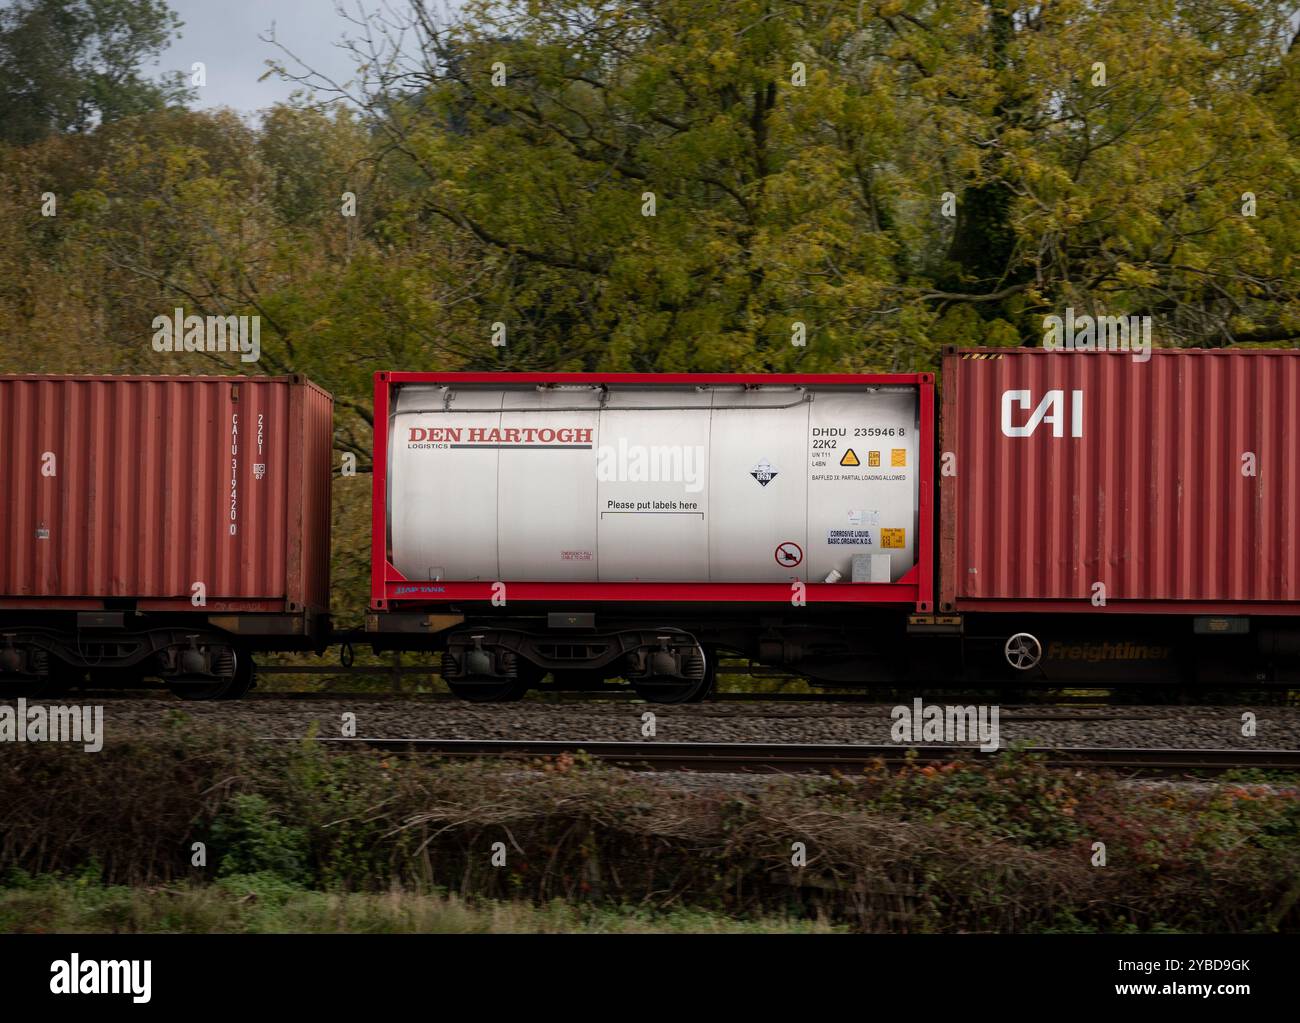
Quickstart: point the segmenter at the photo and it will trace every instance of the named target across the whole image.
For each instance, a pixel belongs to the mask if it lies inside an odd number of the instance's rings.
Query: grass
[[[330,893],[303,889],[269,873],[231,876],[208,885],[178,884],[155,887],[109,886],[91,880],[50,876],[17,880],[11,887],[0,887],[0,933],[496,933],[535,934],[572,933],[821,933],[847,929],[821,920],[802,920],[771,916],[745,920],[690,908],[659,911],[627,906],[578,906],[557,900],[539,906],[522,900],[469,900],[448,893],[424,894],[408,891]]]

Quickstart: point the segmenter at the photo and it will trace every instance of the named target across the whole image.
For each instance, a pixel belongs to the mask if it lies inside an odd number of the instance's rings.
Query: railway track
[[[963,760],[987,761],[1000,755],[971,746],[936,745],[930,746],[799,744],[625,742],[596,741],[343,738],[268,738],[263,741],[288,742],[314,742],[329,748],[362,748],[385,752],[410,753],[457,759],[541,759],[582,754],[618,766],[635,769],[710,772],[805,772],[856,771],[877,763],[895,767],[908,763],[934,764]],[[1193,771],[1217,773],[1231,770],[1300,771],[1300,750],[1069,748],[1022,748],[1021,752],[1042,755],[1050,766],[1168,774]]]
[[[443,702],[466,705],[461,699],[448,693],[376,690],[327,690],[312,691],[254,691],[241,698],[243,702],[314,702],[349,699],[384,701],[412,701]],[[884,697],[875,694],[726,692],[711,695],[705,703],[744,703],[751,702],[829,704],[874,704],[891,706],[909,701],[914,697]],[[606,692],[541,691],[522,703],[540,702],[557,703],[636,702],[640,699],[634,692]],[[107,700],[156,699],[169,697],[169,692],[163,687],[123,690],[78,689],[79,696]],[[1105,707],[1113,705],[1104,697],[1044,697],[1040,702],[1045,706]],[[937,689],[927,691],[928,696],[961,699],[967,702],[989,702],[989,695]]]
[[[1260,690],[1203,688],[1171,693],[1158,686],[1118,685],[1113,683],[1077,681],[1030,691],[1000,691],[994,686],[946,686],[940,682],[927,683],[907,693],[830,687],[826,691],[800,692],[723,691],[710,694],[706,703],[746,703],[750,702],[891,705],[909,701],[923,691],[928,699],[967,703],[993,703],[1051,708],[1121,708],[1129,706],[1155,706],[1298,705],[1300,692],[1280,686]],[[333,679],[384,679],[387,688],[335,689],[325,680],[320,689],[287,691],[259,688],[242,697],[246,701],[310,702],[343,699],[394,701],[461,702],[448,691],[416,692],[403,681],[411,677],[423,685],[440,676],[434,665],[401,663],[400,657],[396,663],[383,665],[283,664],[258,664],[256,674],[264,686],[277,676]],[[525,703],[637,702],[641,698],[627,685],[610,684],[587,691],[566,690],[543,684],[534,688]],[[797,679],[786,672],[740,661],[722,661],[718,669],[718,676],[773,681]],[[81,695],[106,700],[153,699],[168,692],[161,683],[145,685],[132,689],[100,689],[92,685],[78,689]]]
[[[1132,708],[1280,705],[1296,705],[1297,700],[1282,692],[1265,694],[1244,692],[1202,701],[1178,702],[1133,702],[1131,693],[1122,699],[1104,695],[1092,696],[1043,694],[1035,699],[1015,698],[998,699],[987,692],[937,689],[926,689],[927,699],[966,704],[997,703],[1003,706],[1126,710]],[[308,691],[254,691],[241,698],[244,703],[286,702],[303,703],[349,700],[444,703],[469,706],[450,693],[379,690],[324,690]],[[713,694],[703,703],[728,704],[751,703],[831,705],[836,704],[892,706],[910,702],[913,696],[883,696],[871,693],[783,693],[728,692]],[[521,703],[578,704],[639,702],[636,694],[622,691],[574,692],[542,690]],[[122,690],[79,689],[78,697],[100,701],[120,701],[166,699],[171,695],[162,687]],[[0,700],[11,698],[0,693]]]

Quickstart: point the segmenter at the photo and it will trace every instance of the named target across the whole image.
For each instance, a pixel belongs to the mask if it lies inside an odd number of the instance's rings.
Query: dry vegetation
[[[1136,787],[1101,777],[1047,769],[1013,753],[988,768],[964,765],[871,771],[857,778],[788,778],[750,785],[636,775],[572,759],[546,764],[453,763],[259,743],[235,735],[199,738],[178,714],[165,735],[116,744],[95,755],[48,747],[14,747],[0,769],[0,873],[17,891],[43,877],[79,878],[91,885],[162,886],[219,908],[223,893],[194,894],[193,886],[244,884],[335,896],[283,924],[308,929],[383,905],[348,900],[348,893],[402,892],[543,906],[562,899],[580,927],[584,913],[635,913],[641,925],[675,909],[741,920],[764,918],[824,922],[857,930],[942,931],[1176,930],[1223,932],[1293,930],[1300,926],[1300,795],[1294,787],[1247,782],[1185,787]],[[442,911],[425,907],[403,924],[389,913],[390,927],[421,926]],[[137,906],[127,916],[166,929],[166,916]],[[190,865],[194,842],[207,843],[207,866]],[[807,846],[807,866],[790,866],[794,842]],[[1093,866],[1093,842],[1106,843],[1107,866]],[[504,844],[506,866],[491,865],[492,845]],[[213,908],[214,930],[234,918]]]

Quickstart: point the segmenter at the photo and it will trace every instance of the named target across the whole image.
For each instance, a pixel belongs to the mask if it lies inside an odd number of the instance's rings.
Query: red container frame
[[[433,373],[382,371],[375,373],[372,514],[372,547],[371,612],[383,612],[456,602],[490,602],[495,582],[469,581],[424,582],[407,580],[389,561],[387,539],[388,429],[391,388],[403,384],[479,384],[704,385],[915,386],[918,390],[920,433],[918,445],[918,531],[916,564],[896,583],[806,584],[807,603],[893,605],[923,612],[934,610],[934,501],[935,399],[933,374],[647,374],[463,372]],[[640,582],[547,582],[503,580],[513,602],[569,603],[573,602],[664,603],[724,602],[789,604],[791,591],[788,583]]]

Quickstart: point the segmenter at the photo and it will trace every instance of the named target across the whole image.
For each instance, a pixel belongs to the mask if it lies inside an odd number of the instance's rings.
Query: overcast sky
[[[207,85],[199,90],[195,105],[202,108],[228,106],[247,113],[288,98],[295,85],[276,76],[257,81],[266,70],[265,60],[282,56],[277,48],[258,39],[274,25],[277,37],[312,67],[342,82],[352,77],[352,63],[335,44],[350,26],[336,13],[334,0],[167,0],[184,23],[180,36],[162,56],[158,71],[179,70],[189,74],[192,63],[200,60],[206,65]],[[377,0],[364,0],[367,9],[374,9]],[[347,0],[349,11],[354,10],[357,0]]]

